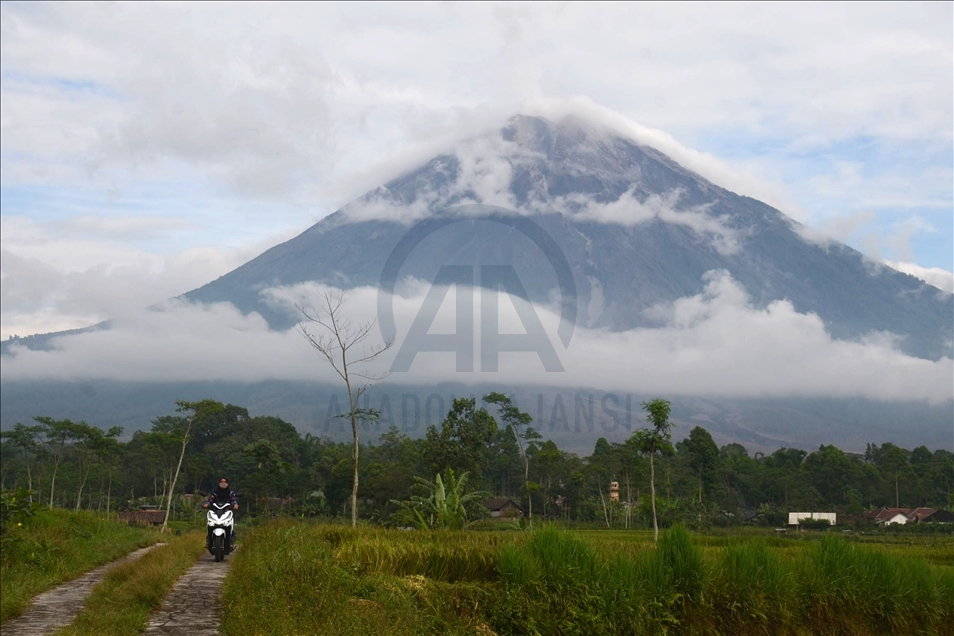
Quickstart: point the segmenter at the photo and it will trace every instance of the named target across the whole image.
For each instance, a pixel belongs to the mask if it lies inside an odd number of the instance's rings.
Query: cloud
[[[175,235],[188,224],[177,220],[127,217],[117,219],[83,218],[44,223],[17,216],[3,217],[0,268],[1,338],[85,327],[104,320],[139,314],[146,307],[184,293],[224,274],[256,255],[277,239],[271,236],[256,244],[239,248],[219,247],[188,247],[159,255],[144,249],[140,243],[168,233]]]
[[[696,170],[722,169],[710,154],[681,151],[661,129],[677,135],[717,129],[815,139],[816,145],[861,135],[899,139],[951,138],[951,99],[950,6],[857,8],[820,6],[799,10],[792,7],[617,7],[597,12],[583,6],[543,7],[512,12],[499,7],[422,5],[368,12],[348,7],[243,7],[232,11],[213,5],[190,10],[162,5],[3,7],[4,151],[57,164],[67,158],[85,168],[163,165],[163,161],[182,161],[249,193],[282,193],[321,180],[328,188],[382,156],[465,129],[489,113],[497,122],[542,98],[606,104],[605,119],[634,130],[627,118],[643,123],[642,134]]]
[[[899,271],[913,276],[939,289],[948,293],[954,293],[954,273],[937,267],[931,268],[921,267],[915,263],[911,263],[896,261],[884,261],[887,265]]]
[[[414,200],[402,200],[404,184],[399,182],[397,193],[382,187],[343,208],[343,212],[353,221],[377,219],[409,224],[450,206],[468,203],[493,205],[527,214],[558,211],[575,220],[631,226],[656,220],[686,227],[707,240],[723,255],[738,252],[745,232],[729,226],[726,218],[712,216],[708,211],[712,204],[692,206],[679,205],[684,192],[680,190],[638,198],[634,192],[639,183],[614,201],[604,202],[593,196],[578,194],[565,197],[549,195],[545,184],[532,190],[529,201],[520,206],[514,198],[513,179],[517,170],[534,174],[539,173],[539,164],[547,160],[546,156],[532,150],[535,130],[517,130],[515,141],[506,140],[495,130],[460,142],[449,152],[432,162],[434,174],[445,174],[446,182],[435,188],[432,181],[414,183]],[[597,155],[604,150],[601,137],[609,133],[640,141],[626,131],[588,130],[595,138],[589,146],[574,146],[572,153]],[[570,135],[590,120],[577,120],[574,115],[563,114],[555,125]],[[573,168],[560,167],[572,173]]]
[[[541,360],[534,352],[500,353],[498,373],[481,372],[479,333],[475,340],[474,371],[457,373],[454,353],[419,352],[407,373],[392,373],[386,382],[397,384],[437,383],[453,379],[464,384],[495,382],[512,385],[542,385],[678,395],[863,397],[879,400],[943,403],[954,398],[954,366],[950,357],[932,361],[904,356],[892,334],[873,333],[858,341],[833,340],[817,315],[796,312],[788,301],[778,301],[761,310],[752,306],[743,288],[724,271],[708,272],[704,292],[654,309],[664,326],[615,333],[578,327],[567,350],[555,336],[560,316],[548,306],[534,307],[566,372],[545,373]],[[296,330],[273,332],[258,314],[242,315],[229,305],[203,306],[171,302],[160,311],[147,311],[116,322],[114,329],[58,339],[56,351],[36,352],[14,347],[15,357],[5,356],[0,362],[3,379],[54,378],[109,378],[139,380],[218,380],[304,379],[332,381],[330,373]],[[388,369],[422,303],[426,285],[410,285],[392,299],[400,342],[370,372]],[[450,289],[428,333],[455,333],[455,294],[474,293],[475,315],[480,315],[481,290]],[[270,301],[293,311],[294,304],[312,302],[328,288],[311,283],[267,291]],[[377,291],[368,287],[349,291],[345,314],[356,324],[376,317]],[[525,333],[517,306],[526,301],[501,299],[499,333]],[[368,345],[381,337],[375,332]]]
[[[593,9],[583,4],[512,7],[458,4],[352,7],[348,5],[220,6],[188,7],[172,4],[37,5],[0,4],[2,79],[0,86],[0,152],[4,229],[12,212],[36,219],[82,217],[70,229],[89,237],[162,241],[125,250],[114,243],[108,254],[124,263],[139,256],[162,259],[185,248],[168,244],[186,232],[171,225],[201,215],[185,247],[227,251],[259,244],[260,237],[299,231],[348,201],[520,112],[551,117],[578,116],[654,147],[720,186],[767,202],[809,226],[864,210],[877,210],[880,222],[851,240],[871,255],[948,267],[951,240],[886,241],[899,233],[897,215],[918,215],[941,236],[950,236],[954,83],[950,4],[726,6],[626,5]],[[61,237],[22,244],[4,238],[4,249],[66,271],[85,271],[99,262],[92,251],[75,258]],[[462,155],[476,198],[498,196],[508,168],[480,148]],[[150,208],[123,211],[133,217],[179,217],[168,226],[94,227],[107,206],[94,198]],[[39,193],[63,193],[54,210],[15,209],[9,192],[18,187],[35,188],[27,203],[34,203]],[[78,188],[102,196],[71,200]],[[253,215],[242,211],[249,201],[262,202]],[[151,187],[145,202],[136,199],[145,183]],[[161,299],[169,288],[159,286],[151,296]]]
[[[719,253],[726,255],[737,253],[741,247],[741,241],[746,232],[728,226],[725,218],[712,216],[707,212],[711,205],[693,206],[682,210],[678,209],[682,192],[677,190],[664,195],[651,195],[640,201],[631,190],[624,193],[615,201],[601,203],[588,198],[576,196],[572,198],[571,218],[575,219],[631,226],[657,220],[665,223],[687,227],[698,235],[708,240]],[[568,202],[563,200],[557,207],[565,207]]]

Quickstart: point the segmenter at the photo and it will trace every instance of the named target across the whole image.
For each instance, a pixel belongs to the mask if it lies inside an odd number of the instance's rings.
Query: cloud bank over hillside
[[[557,387],[592,387],[607,391],[627,391],[673,395],[864,397],[879,400],[943,403],[954,398],[954,366],[950,357],[932,361],[906,356],[898,350],[895,336],[878,332],[853,342],[832,339],[816,315],[799,313],[783,300],[762,309],[753,308],[742,287],[725,272],[713,271],[705,275],[705,292],[650,309],[660,326],[614,333],[577,327],[566,350],[556,336],[559,314],[547,307],[534,307],[566,372],[546,373],[539,357],[533,352],[500,353],[498,373],[480,371],[479,332],[475,340],[474,371],[457,373],[453,353],[419,353],[407,373],[391,373],[387,384],[420,384],[452,381],[509,385],[544,384]],[[272,331],[258,314],[243,315],[228,304],[202,305],[171,302],[162,307],[117,319],[109,330],[60,338],[54,351],[30,351],[18,346],[0,361],[3,379],[32,379],[105,378],[132,381],[220,380],[255,381],[269,379],[312,380],[333,383],[337,380],[296,330]],[[393,299],[399,342],[373,371],[387,371],[424,299],[428,284],[406,279]],[[295,303],[313,304],[329,288],[311,284],[262,290],[271,303],[293,312]],[[428,333],[455,333],[455,294],[473,292],[475,315],[480,316],[481,290],[451,288]],[[347,316],[355,322],[376,319],[377,291],[368,287],[348,291]],[[500,333],[525,333],[513,303],[505,294],[499,301]]]

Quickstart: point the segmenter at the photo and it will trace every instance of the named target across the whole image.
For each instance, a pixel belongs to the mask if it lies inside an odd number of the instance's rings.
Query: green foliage
[[[418,486],[426,492],[427,496],[412,495],[409,501],[395,502],[413,513],[417,526],[422,529],[462,529],[466,524],[469,516],[473,516],[489,493],[482,491],[466,492],[469,474],[465,472],[458,477],[451,468],[446,468],[443,477],[438,473],[432,482],[416,477],[415,480]]]
[[[751,512],[757,512],[759,525],[783,525],[790,511],[838,511],[840,525],[855,525],[865,511],[886,506],[950,508],[954,490],[954,452],[919,447],[910,452],[893,444],[869,445],[864,455],[848,453],[827,444],[812,452],[787,448],[753,456],[737,442],[717,448],[709,432],[698,426],[672,448],[669,405],[664,399],[644,402],[648,422],[623,445],[600,437],[588,458],[562,450],[555,439],[542,439],[530,426],[531,418],[502,393],[492,392],[482,398],[490,413],[473,399],[456,399],[440,426],[429,428],[425,439],[411,439],[394,428],[360,447],[359,471],[362,477],[357,494],[364,522],[413,524],[414,512],[395,503],[409,498],[417,476],[429,479],[451,467],[457,475],[467,471],[469,486],[518,501],[528,527],[532,517],[572,524],[625,528],[668,527],[679,522],[693,529],[739,526]],[[349,515],[354,471],[354,446],[298,432],[292,424],[270,416],[251,417],[243,407],[205,400],[177,403],[179,411],[155,418],[150,431],[137,431],[125,444],[114,438],[118,431],[102,431],[87,423],[39,417],[34,426],[19,425],[1,434],[0,476],[3,486],[41,492],[44,505],[110,511],[149,503],[172,508],[171,520],[191,520],[195,510],[177,499],[185,493],[207,494],[220,474],[228,475],[241,500],[243,518],[272,512],[275,497],[284,500],[282,511],[297,515]],[[944,532],[943,527],[929,525],[889,530],[893,532]],[[356,410],[366,429],[372,433],[373,408]],[[621,503],[609,502],[609,481],[619,481]]]
[[[794,590],[794,578],[775,552],[770,549],[764,541],[756,540],[731,544],[726,548],[713,580],[712,593],[714,606],[724,608],[720,621],[728,632],[741,632],[747,627],[750,631],[754,628],[761,627],[771,633],[790,623],[793,610],[790,603]]]
[[[15,491],[0,491],[0,540],[4,541],[4,547],[9,537],[8,532],[15,528],[20,528],[27,519],[35,515],[39,506],[31,501],[34,493],[23,488],[19,488]]]
[[[703,587],[706,576],[705,567],[703,561],[702,550],[694,544],[689,532],[682,525],[676,525],[667,532],[663,534],[659,542],[657,553],[660,560],[669,575],[670,584],[676,593],[682,598],[697,605],[702,602]]]
[[[481,475],[481,467],[492,461],[493,443],[497,434],[497,423],[484,408],[476,408],[476,399],[456,398],[439,431],[433,426],[428,427],[422,447],[423,461],[432,474],[440,473],[449,468],[472,475]]]
[[[39,511],[36,515],[28,518],[18,530],[20,540],[4,547],[0,561],[0,583],[4,592],[0,597],[0,622],[4,622],[22,613],[32,596],[74,578],[80,574],[158,540],[160,535],[155,532],[102,519],[88,512],[75,513],[56,509]]]

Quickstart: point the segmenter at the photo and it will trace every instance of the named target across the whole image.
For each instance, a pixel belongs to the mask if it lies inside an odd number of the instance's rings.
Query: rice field
[[[321,525],[285,520],[267,524],[248,532],[223,588],[225,634],[659,634],[946,634],[954,620],[954,537],[892,537],[890,542],[875,543],[866,537],[816,533],[782,537],[754,534],[695,535],[679,527],[664,531],[657,547],[647,532],[565,530],[550,526],[530,532],[406,531]]]

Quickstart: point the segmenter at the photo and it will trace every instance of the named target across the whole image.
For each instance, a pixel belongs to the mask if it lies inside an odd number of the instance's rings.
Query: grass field
[[[158,542],[161,536],[155,531],[133,527],[102,519],[91,513],[82,512],[78,513],[55,509],[42,511],[24,521],[22,526],[10,531],[0,559],[0,624],[19,615],[25,610],[33,596],[74,578],[98,566],[112,561],[139,548]]]
[[[893,537],[889,542],[874,543],[867,537],[812,533],[783,537],[755,533],[696,535],[678,528],[664,532],[657,548],[648,532],[568,531],[550,527],[532,532],[410,532],[277,521],[249,531],[223,588],[224,634],[616,634],[663,633],[686,634],[944,634],[954,620],[954,568],[950,567],[954,536]]]

